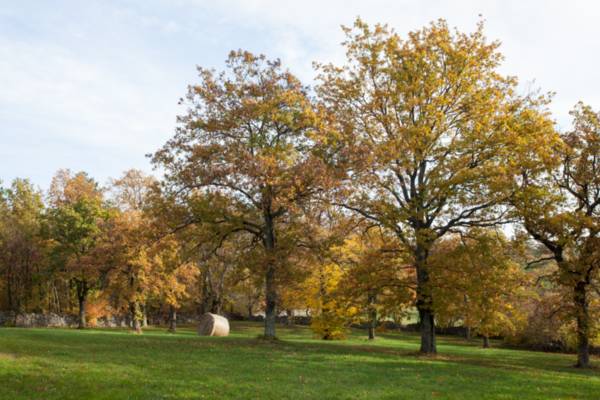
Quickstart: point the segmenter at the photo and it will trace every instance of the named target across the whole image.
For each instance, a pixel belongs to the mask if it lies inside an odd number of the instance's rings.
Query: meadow
[[[383,333],[373,342],[366,340],[364,331],[354,330],[345,341],[324,341],[315,339],[307,327],[278,327],[279,340],[272,342],[258,339],[263,327],[259,323],[233,322],[231,335],[225,338],[199,337],[192,328],[183,328],[173,335],[160,328],[149,328],[141,335],[118,329],[38,329],[0,328],[0,399],[457,399],[598,399],[600,395],[600,369],[582,370],[573,368],[574,355],[499,348],[499,343],[491,342],[496,348],[482,349],[478,340],[468,342],[458,337],[438,337],[438,356],[426,357],[418,354],[419,337],[410,333]]]

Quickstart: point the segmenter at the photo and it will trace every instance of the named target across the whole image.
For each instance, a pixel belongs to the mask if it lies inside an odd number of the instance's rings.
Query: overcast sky
[[[338,61],[343,60],[341,24],[350,25],[358,15],[369,23],[386,22],[402,35],[440,17],[447,19],[450,25],[466,31],[474,30],[480,14],[485,18],[487,38],[500,40],[506,59],[501,71],[519,77],[523,88],[534,87],[557,93],[552,108],[559,126],[566,130],[570,123],[568,111],[579,99],[600,110],[600,1],[491,0],[447,1],[428,0],[350,1],[221,0],[53,1],[0,0],[0,178],[5,184],[16,177],[27,177],[45,189],[58,168],[86,171],[103,183],[132,167],[152,171],[145,155],[157,149],[173,134],[176,115],[182,111],[176,104],[188,85],[196,81],[195,65],[221,69],[229,50],[241,48],[281,59],[289,69],[310,84],[313,75],[311,61]]]

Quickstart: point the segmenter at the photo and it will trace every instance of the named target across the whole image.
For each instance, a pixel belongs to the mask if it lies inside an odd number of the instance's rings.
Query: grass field
[[[581,371],[571,367],[575,357],[569,355],[499,349],[480,350],[478,342],[466,343],[458,338],[439,337],[439,357],[427,358],[417,355],[418,337],[408,334],[386,334],[369,344],[357,330],[347,341],[325,342],[313,339],[309,330],[303,327],[279,328],[280,342],[270,343],[256,338],[261,331],[260,324],[233,323],[231,336],[226,338],[198,337],[192,329],[182,329],[174,336],[158,329],[150,329],[140,336],[124,330],[85,330],[0,328],[0,399],[337,399],[600,399],[600,370]]]

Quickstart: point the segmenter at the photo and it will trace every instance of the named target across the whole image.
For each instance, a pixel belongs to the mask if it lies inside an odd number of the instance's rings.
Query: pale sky
[[[49,1],[0,0],[0,179],[6,184],[15,177],[26,177],[45,189],[58,168],[86,171],[102,183],[132,167],[152,171],[145,154],[156,151],[173,133],[176,115],[183,111],[177,104],[188,84],[196,82],[196,65],[221,69],[229,50],[241,48],[282,60],[287,67],[309,84],[313,78],[312,61],[343,61],[341,25],[350,25],[358,15],[369,23],[387,23],[402,35],[440,17],[464,31],[473,31],[481,13],[485,21],[487,38],[500,40],[506,59],[501,71],[519,77],[524,91],[531,87],[556,92],[552,110],[560,128],[567,129],[570,123],[568,112],[579,99],[600,110],[600,1],[489,0],[442,1],[438,0],[355,1],[215,0]]]

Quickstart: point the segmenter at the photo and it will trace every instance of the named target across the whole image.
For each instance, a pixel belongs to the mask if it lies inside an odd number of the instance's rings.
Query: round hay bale
[[[205,313],[199,320],[198,329],[198,334],[204,336],[228,336],[230,328],[228,320],[224,317],[216,314],[209,313]]]

